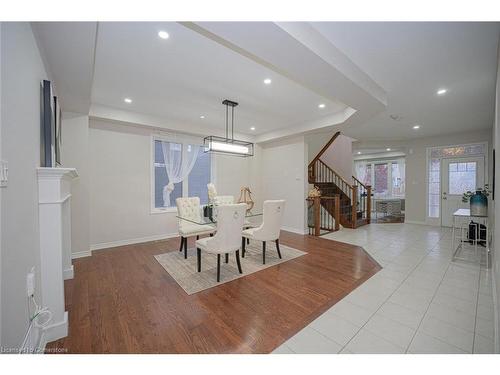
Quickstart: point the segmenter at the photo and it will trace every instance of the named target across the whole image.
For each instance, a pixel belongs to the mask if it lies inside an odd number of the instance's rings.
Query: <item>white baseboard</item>
[[[164,234],[138,238],[123,240],[115,241],[104,243],[95,244],[90,246],[90,251],[106,249],[120,246],[131,245],[141,243],[154,241],[167,239],[177,237],[180,235],[177,233],[172,233],[170,234]]]
[[[495,266],[494,263],[491,267],[492,271],[493,294],[494,316],[494,353],[500,353],[500,334],[499,329],[500,331],[499,323],[500,315],[498,303],[498,298],[496,282],[497,280],[497,276],[495,270]]]
[[[63,270],[63,278],[64,280],[73,279],[74,277],[74,268],[72,264],[69,268]]]
[[[68,334],[68,312],[65,310],[63,320],[55,323],[43,328],[43,339],[47,342],[51,342],[67,336]]]
[[[425,225],[429,225],[428,223],[421,221],[415,221],[409,220],[405,220],[404,223],[409,224]]]
[[[91,256],[91,250],[86,251],[76,252],[72,253],[72,259],[74,259],[86,257]]]
[[[300,229],[288,227],[282,226],[281,228],[282,230],[298,234],[303,235],[307,234],[307,231],[304,229],[300,230]]]

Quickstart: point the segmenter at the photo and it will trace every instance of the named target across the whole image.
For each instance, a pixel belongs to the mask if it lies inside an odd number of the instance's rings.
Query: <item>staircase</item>
[[[308,167],[308,181],[319,189],[322,193],[321,206],[325,210],[334,218],[336,211],[339,216],[340,225],[353,229],[370,223],[371,201],[371,187],[363,184],[353,176],[351,181],[347,181],[320,159],[323,154],[329,147],[335,147],[334,142],[341,132],[337,132],[310,163]],[[326,198],[337,197],[338,196],[339,207],[337,208]]]

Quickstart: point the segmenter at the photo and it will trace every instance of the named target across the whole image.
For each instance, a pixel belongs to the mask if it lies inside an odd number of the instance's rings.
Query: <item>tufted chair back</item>
[[[268,241],[275,240],[279,238],[283,215],[285,207],[285,200],[265,200],[263,206],[263,221],[260,227],[256,228],[253,233],[254,238],[258,240],[264,241]]]
[[[200,201],[199,197],[189,197],[187,198],[177,198],[176,202],[178,213],[178,215],[187,219],[199,222],[201,221],[201,210]],[[189,225],[191,224],[187,221],[179,219],[179,227],[181,230],[183,226]]]
[[[234,204],[234,196],[229,195],[226,195],[222,196],[216,196],[214,200],[217,206],[224,205]]]
[[[210,238],[207,242],[208,251],[214,253],[228,253],[233,252],[239,249],[241,245],[241,235],[245,218],[246,208],[246,203],[239,203],[241,204],[222,205],[218,207],[217,222],[217,231],[214,237]]]

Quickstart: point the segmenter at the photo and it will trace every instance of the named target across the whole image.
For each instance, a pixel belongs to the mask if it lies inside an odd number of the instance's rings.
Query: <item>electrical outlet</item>
[[[35,294],[35,270],[34,266],[28,274],[27,273],[26,284],[26,288],[27,296],[29,297]]]

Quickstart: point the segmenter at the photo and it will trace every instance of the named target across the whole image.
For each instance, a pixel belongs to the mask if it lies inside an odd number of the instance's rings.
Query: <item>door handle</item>
[[[447,200],[447,193],[445,192],[442,193],[442,198],[443,200]]]

